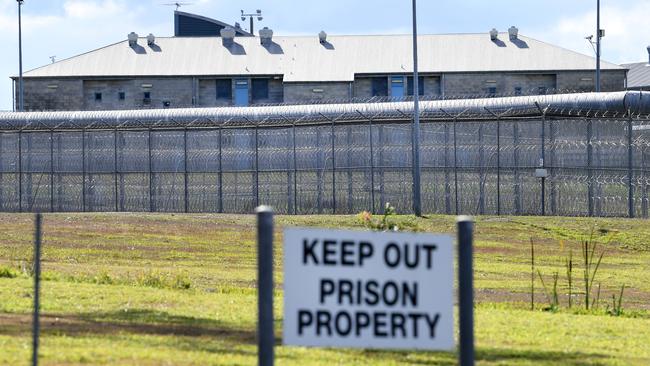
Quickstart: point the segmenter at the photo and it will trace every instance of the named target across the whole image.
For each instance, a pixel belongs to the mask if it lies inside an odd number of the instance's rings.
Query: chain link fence
[[[257,109],[254,118],[216,119],[193,109],[192,118],[122,119],[116,124],[88,114],[85,120],[63,119],[55,122],[50,113],[40,121],[37,113],[26,114],[29,123],[18,124],[15,115],[0,120],[0,211],[11,212],[125,211],[250,213],[259,204],[271,205],[280,214],[350,214],[365,210],[381,213],[388,201],[402,213],[412,212],[412,112],[392,106],[373,114],[357,109],[353,115],[308,113],[271,120]],[[650,166],[648,116],[617,111],[587,110],[536,104],[529,107],[453,113],[423,105],[420,146],[422,211],[427,213],[468,214],[648,217]]]

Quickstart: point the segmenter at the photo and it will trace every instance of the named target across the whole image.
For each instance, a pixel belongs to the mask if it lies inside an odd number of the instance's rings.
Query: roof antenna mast
[[[170,6],[174,6],[176,7],[175,11],[179,11],[178,10],[181,6],[192,5],[193,5],[193,3],[185,2],[175,2],[171,3],[165,3],[160,5]]]

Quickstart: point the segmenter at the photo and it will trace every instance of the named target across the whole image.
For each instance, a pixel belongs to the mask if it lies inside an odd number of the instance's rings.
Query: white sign
[[[284,307],[283,340],[286,345],[391,349],[451,350],[454,346],[453,327],[453,270],[452,237],[444,235],[362,231],[290,228],[284,230]]]

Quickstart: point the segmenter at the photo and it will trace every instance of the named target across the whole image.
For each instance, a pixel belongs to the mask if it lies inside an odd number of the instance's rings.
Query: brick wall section
[[[85,110],[107,110],[130,109],[136,108],[136,104],[134,98],[135,80],[88,80],[83,82],[83,105]],[[95,93],[102,93],[102,101],[96,101],[95,99]],[[119,92],[125,92],[125,97],[124,101],[119,99]]]
[[[302,101],[340,100],[345,101],[349,100],[350,96],[350,84],[347,82],[333,82],[331,83],[288,83],[284,84],[284,101],[290,103],[296,103]],[[313,92],[315,88],[317,91]]]
[[[368,98],[372,97],[372,77],[355,77],[354,86],[354,98]],[[424,95],[440,95],[441,91],[440,76],[424,76]],[[391,93],[390,78],[386,76],[388,85],[388,97]],[[407,94],[407,78],[405,77],[404,93]]]
[[[249,104],[263,104],[274,103],[272,104],[282,103],[284,99],[284,88],[283,83],[281,79],[269,79],[268,84],[268,99],[260,99],[252,100],[252,84],[249,79]]]
[[[24,79],[24,106],[26,111],[74,110],[83,110],[83,84],[81,80],[73,80],[42,79]],[[18,84],[16,81],[16,106],[18,103]]]
[[[595,91],[595,71],[575,71],[573,72],[558,72],[557,77],[558,89],[562,90]],[[615,70],[611,71],[601,71],[601,91],[606,92],[624,90],[625,70]]]
[[[230,99],[216,99],[216,79],[200,79],[198,83],[199,83],[198,99],[198,105],[202,107],[217,107],[232,106],[233,104],[232,98]],[[231,95],[234,95],[234,82],[231,88]]]
[[[216,100],[216,78],[205,78],[180,77],[174,78],[103,79],[91,80],[25,78],[25,109],[29,111],[48,110],[107,110],[157,108],[163,108],[163,101],[169,101],[171,108],[190,107],[194,105],[208,107],[233,105],[233,100]],[[521,88],[523,94],[535,94],[540,87],[551,89],[585,91],[594,91],[594,71],[560,71],[551,73],[459,73],[445,74],[441,77],[428,75],[424,77],[424,95],[440,95],[442,91],[447,96],[469,96],[486,95],[489,87],[496,87],[496,94],[513,94],[516,88]],[[251,104],[278,103],[286,102],[295,103],[319,100],[347,100],[350,96],[350,86],[349,82],[283,83],[282,79],[269,78],[269,99],[251,101]],[[624,90],[625,70],[602,71],[601,78],[601,91],[615,91]],[[352,98],[369,98],[373,95],[371,77],[361,76],[354,79]],[[143,102],[145,91],[150,91],[151,99],[149,103]],[[95,101],[95,93],[102,93],[102,101]],[[125,92],[125,100],[119,100],[119,92]],[[252,97],[252,87],[249,83],[249,101]],[[151,84],[151,88],[145,88],[142,84]],[[323,92],[313,92],[318,88]],[[233,79],[233,98],[235,84]]]

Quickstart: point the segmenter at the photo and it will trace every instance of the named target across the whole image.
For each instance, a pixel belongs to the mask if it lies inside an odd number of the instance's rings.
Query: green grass
[[[46,214],[44,220],[41,360],[44,365],[112,364],[131,365],[250,365],[256,363],[255,329],[256,297],[255,217],[246,215],[98,214]],[[476,344],[479,365],[609,365],[650,364],[650,261],[650,227],[644,220],[518,217],[478,217],[475,227]],[[31,256],[32,214],[0,214],[0,333],[0,364],[28,364],[31,351],[31,308],[32,301]],[[456,354],[440,352],[407,352],[306,348],[277,346],[277,365],[391,365],[456,364]],[[578,294],[572,309],[568,309],[563,265],[570,248],[579,261],[579,243],[592,233],[606,253],[595,283],[602,282],[601,303],[595,310],[585,311]],[[280,345],[282,306],[282,228],[288,226],[361,227],[354,216],[279,216],[276,220],[276,335]],[[536,310],[529,310],[530,264],[530,237],[535,241],[537,267],[547,279],[557,270],[560,274],[560,310],[554,314],[543,310],[547,304],[538,278],[536,285]],[[413,229],[454,234],[455,217],[435,216],[418,219],[406,216],[396,218]],[[606,306],[625,283],[622,317],[607,316]],[[581,285],[579,267],[574,270],[574,293],[580,294]]]

